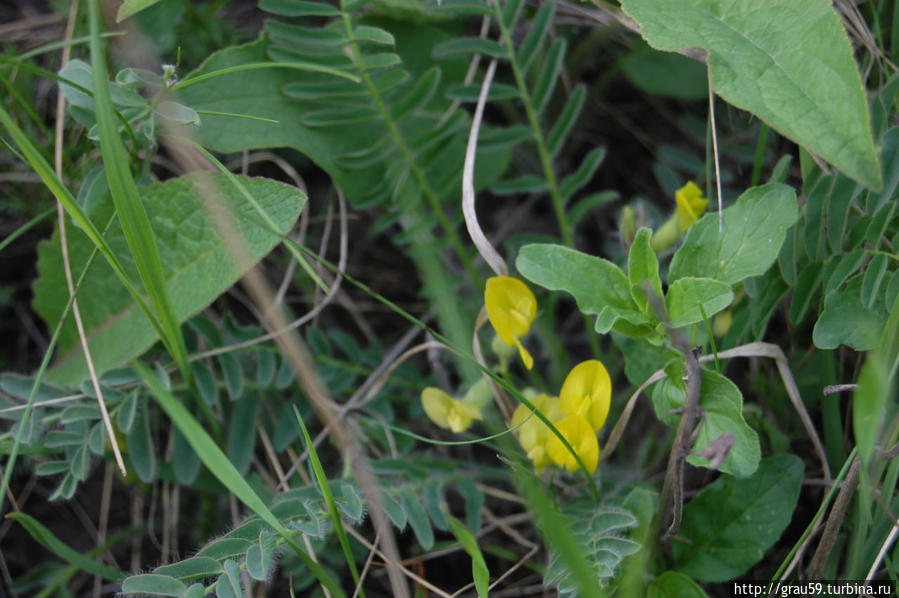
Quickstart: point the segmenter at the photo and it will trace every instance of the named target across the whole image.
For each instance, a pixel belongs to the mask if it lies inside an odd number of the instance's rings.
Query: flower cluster
[[[541,395],[530,400],[534,407],[550,422],[569,443],[590,474],[597,468],[599,456],[597,433],[605,422],[609,411],[611,395],[611,383],[609,375],[602,363],[596,360],[588,360],[574,367],[565,379],[559,398]],[[531,418],[531,409],[525,405],[520,405],[512,416],[512,426],[523,423],[517,430],[519,442],[538,470],[554,464],[570,471],[576,470],[580,465],[569,450],[544,422],[535,415]]]
[[[577,365],[567,376],[558,397],[540,394],[530,398],[530,404],[540,413],[536,415],[528,405],[522,404],[515,410],[509,423],[514,427],[520,444],[538,471],[553,465],[573,471],[579,468],[578,457],[590,474],[598,467],[599,449],[597,434],[608,416],[611,394],[611,380],[605,367],[598,360],[590,360]],[[485,302],[487,314],[499,340],[498,352],[504,362],[510,356],[503,346],[514,352],[516,347],[526,368],[533,368],[533,358],[521,342],[537,315],[537,302],[531,290],[521,280],[506,276],[497,276],[486,281]],[[434,387],[425,388],[421,395],[425,414],[440,427],[459,434],[469,428],[474,421],[482,419],[481,408],[486,402],[486,387],[477,383],[461,401]],[[576,453],[577,459],[546,423],[552,425]]]

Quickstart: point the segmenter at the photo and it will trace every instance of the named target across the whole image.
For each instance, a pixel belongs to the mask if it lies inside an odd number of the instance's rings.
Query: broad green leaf
[[[617,266],[610,262],[560,245],[544,244],[533,244],[522,247],[516,260],[516,267],[523,276],[532,282],[551,290],[563,290],[574,296],[579,308],[584,314],[597,314],[596,331],[606,333],[621,319],[636,325],[645,324],[648,320],[635,303],[631,295],[629,280]]]
[[[220,562],[212,558],[201,556],[196,556],[174,564],[166,565],[156,568],[153,573],[174,577],[184,582],[188,582],[214,576],[220,574],[223,570]]]
[[[738,388],[727,378],[713,371],[703,369],[699,403],[702,410],[702,423],[693,446],[694,453],[701,453],[713,441],[728,432],[734,436],[734,443],[718,470],[743,479],[755,473],[759,463],[760,449],[758,435],[746,422],[742,415],[743,399]],[[685,385],[683,379],[685,368],[681,359],[668,365],[668,377],[655,385],[652,391],[653,406],[658,418],[669,426],[676,427],[680,417],[671,412],[683,407],[685,396]],[[700,455],[692,454],[686,459],[695,466],[708,467],[709,459]]]
[[[487,598],[490,575],[483,555],[479,547],[478,542],[474,535],[459,521],[447,514],[446,516],[448,520],[450,528],[453,534],[471,558],[472,560],[472,573],[475,586],[479,598]]]
[[[753,113],[779,132],[827,160],[851,177],[873,189],[882,187],[882,178],[871,131],[866,94],[853,57],[853,49],[830,0],[806,0],[785,3],[779,0],[756,0],[752,2],[735,2],[728,0],[623,0],[623,9],[640,24],[644,38],[656,49],[671,51],[697,47],[708,51],[708,68],[715,91],[733,105]]]
[[[703,278],[684,277],[677,280],[669,286],[665,301],[671,326],[676,328],[703,321],[704,316],[710,318],[715,314],[729,306],[734,299],[734,295],[730,285],[713,279]]]
[[[824,292],[828,293],[839,288],[847,279],[857,271],[864,261],[867,255],[863,248],[857,248],[840,257],[837,265],[831,273],[824,286]]]
[[[96,576],[112,581],[119,581],[125,577],[125,573],[96,561],[80,552],[74,550],[57,538],[52,532],[36,519],[23,512],[10,512],[5,516],[20,523],[33,538],[48,550],[65,561],[81,570]]]
[[[647,598],[707,598],[707,595],[698,584],[689,577],[677,571],[666,571],[657,577],[653,583],[647,589]]]
[[[201,205],[189,176],[139,189],[159,246],[166,280],[178,319],[183,321],[213,301],[243,274],[232,262],[227,244],[220,236]],[[146,351],[158,338],[156,331],[106,263],[95,262],[79,292],[81,313],[95,366],[100,374]],[[34,284],[34,308],[50,326],[57,321],[65,306],[65,281],[57,236],[39,247],[38,270],[41,276]],[[238,231],[254,261],[261,259],[279,242],[278,236],[268,231],[255,211],[233,187],[224,183],[224,176],[209,174],[220,193],[223,205],[235,218]],[[305,196],[295,188],[265,179],[242,179],[245,185],[285,234],[293,225],[305,201]],[[61,334],[59,354],[55,366],[47,375],[48,380],[73,386],[88,375],[74,323],[70,316]],[[71,229],[68,236],[69,252],[74,277],[79,276],[94,245],[79,231]],[[136,272],[120,228],[114,224],[106,236],[109,246],[121,259],[124,269],[136,279]],[[113,208],[108,200],[99,206],[91,217],[94,222],[108,222]]]
[[[862,302],[861,293],[864,274],[858,274],[850,279],[843,288],[828,293],[824,300],[824,308],[813,330],[813,342],[819,349],[833,349],[842,344],[859,351],[867,351],[875,347],[887,318],[887,312],[882,302],[877,302],[870,308],[866,308]]]
[[[707,214],[689,229],[683,244],[673,257],[668,277],[669,283],[686,276],[713,278],[729,284],[734,284],[748,277],[763,274],[777,258],[784,240],[787,229],[795,223],[798,217],[798,209],[794,190],[786,185],[772,183],[749,189],[740,196],[736,204],[723,211],[723,233],[718,231],[718,214]]]
[[[620,61],[621,68],[628,79],[634,86],[650,94],[691,101],[704,100],[708,95],[707,70],[702,63],[676,53],[658,51],[640,43]]]
[[[124,0],[119,7],[116,17],[116,22],[119,23],[131,16],[157,3],[160,0]]]
[[[637,232],[628,254],[628,276],[631,287],[631,294],[636,304],[645,312],[652,313],[652,308],[646,297],[646,289],[647,285],[657,299],[661,302],[663,295],[657,256],[650,246],[652,231],[644,227]]]
[[[789,524],[798,499],[803,473],[803,462],[794,455],[784,454],[762,460],[756,473],[750,478],[741,480],[728,476],[722,476],[705,488],[685,506],[683,524],[678,532],[686,541],[673,543],[677,570],[697,580],[709,582],[721,582],[733,579],[743,574],[763,557],[765,553],[778,539]]]
[[[124,594],[136,594],[156,596],[168,596],[181,598],[187,591],[187,586],[180,581],[167,575],[155,574],[143,574],[127,578],[123,583],[121,592]]]

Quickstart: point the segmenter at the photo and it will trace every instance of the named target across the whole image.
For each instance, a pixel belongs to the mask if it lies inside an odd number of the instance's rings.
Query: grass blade
[[[60,540],[47,528],[36,519],[22,512],[9,513],[6,517],[14,520],[21,524],[32,537],[43,546],[56,555],[77,568],[96,576],[112,581],[120,581],[127,575],[123,572],[98,562],[74,550]]]
[[[100,147],[110,192],[126,240],[135,262],[139,274],[149,296],[160,325],[161,339],[186,380],[190,381],[191,373],[188,365],[186,345],[168,291],[155,238],[131,173],[125,148],[119,135],[107,77],[105,52],[100,34],[100,12],[97,0],[89,2],[91,40],[90,44],[97,125],[100,137]]]
[[[148,367],[136,360],[131,366],[147,386],[153,396],[194,450],[211,473],[239,500],[282,536],[322,585],[336,598],[345,598],[345,595],[335,580],[296,543],[292,535],[275,516],[209,435],[178,399],[164,387],[162,383]]]
[[[490,577],[488,568],[482,552],[474,535],[460,522],[446,513],[445,516],[449,524],[453,534],[472,559],[472,573],[475,586],[479,598],[487,598],[488,594],[489,578]]]
[[[360,585],[360,578],[350,546],[331,489],[315,447],[297,408],[293,405],[295,415],[302,432],[310,460],[317,482],[325,500],[343,552],[355,584],[359,587],[358,594],[361,598],[365,598],[365,594]]]

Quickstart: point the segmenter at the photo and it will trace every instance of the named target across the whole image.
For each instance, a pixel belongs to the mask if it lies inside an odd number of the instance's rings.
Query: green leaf
[[[280,535],[290,546],[306,567],[336,598],[345,598],[345,595],[332,577],[297,544],[288,530],[274,515],[245,479],[235,468],[215,442],[179,400],[167,390],[145,365],[135,360],[133,367],[162,408],[200,456],[207,469],[239,500],[256,514]],[[218,540],[218,543],[241,541],[248,547],[250,543],[236,538]],[[197,556],[213,556],[207,552],[211,545],[207,545]]]
[[[533,95],[533,103],[538,113],[542,112],[550,98],[558,80],[567,45],[564,38],[558,38],[551,47],[548,53],[543,67],[538,78]]]
[[[410,90],[404,90],[403,97],[393,104],[391,110],[392,117],[397,120],[409,113],[423,108],[430,102],[439,86],[441,78],[441,70],[435,66],[430,69],[423,75],[418,80]]]
[[[461,37],[452,39],[442,42],[435,46],[432,55],[433,57],[438,59],[455,57],[460,55],[477,54],[481,54],[495,58],[503,59],[508,57],[506,49],[496,41],[481,38],[469,37]]]
[[[260,0],[259,4],[259,8],[264,11],[279,15],[288,17],[309,16],[339,16],[340,12],[336,7],[322,2],[315,2],[303,0]]]
[[[491,192],[498,195],[515,195],[527,193],[534,193],[548,190],[548,186],[544,178],[534,175],[523,175],[510,179],[501,180],[497,182],[490,187]]]
[[[730,305],[734,298],[733,292],[730,285],[713,279],[685,277],[677,280],[669,287],[665,300],[671,326],[676,328],[703,321],[704,315],[709,318]]]
[[[735,204],[723,211],[723,232],[718,232],[718,214],[707,214],[689,229],[683,244],[673,257],[668,278],[670,283],[680,278],[688,276],[713,278],[732,285],[748,277],[763,274],[778,256],[787,230],[798,219],[798,209],[794,190],[786,185],[770,183],[762,186],[749,189],[740,196]]]
[[[184,582],[194,581],[220,574],[223,570],[221,564],[216,560],[212,558],[201,556],[196,556],[174,564],[166,565],[156,568],[153,573],[174,577]]]
[[[646,313],[652,314],[652,309],[646,297],[646,286],[648,285],[651,291],[660,302],[663,297],[662,287],[659,272],[659,266],[657,257],[650,245],[652,231],[645,227],[638,230],[628,254],[628,276],[631,287],[631,294],[636,304]]]
[[[803,318],[811,303],[812,298],[824,275],[824,269],[821,263],[811,263],[800,272],[797,278],[791,303],[789,313],[789,319],[794,324],[798,324]]]
[[[617,569],[622,560],[640,550],[641,546],[633,540],[622,535],[626,531],[636,526],[638,522],[632,513],[618,507],[602,504],[598,505],[593,501],[581,499],[566,505],[563,511],[569,520],[580,554],[585,556],[589,564],[594,589],[614,577]],[[555,546],[550,545],[550,562],[544,577],[544,584],[559,584],[559,595],[568,595],[575,590],[576,581],[568,561],[557,551]],[[588,593],[581,587],[578,596],[595,596],[597,593]]]
[[[628,80],[636,87],[650,94],[691,101],[704,100],[708,95],[707,70],[702,63],[676,53],[659,51],[640,43],[619,62],[622,69]]]
[[[135,472],[143,482],[148,483],[154,479],[156,474],[156,459],[150,429],[148,402],[145,398],[141,403],[138,417],[128,438],[128,453]]]
[[[218,598],[242,598],[244,595],[242,586],[240,580],[240,569],[238,564],[234,559],[229,559],[224,564],[224,573],[219,576],[216,587]]]
[[[369,42],[385,46],[395,46],[395,40],[393,35],[382,28],[365,25],[360,25],[355,27],[353,34],[355,40]]]
[[[75,567],[92,575],[112,581],[118,581],[124,579],[126,574],[116,569],[97,562],[85,555],[72,549],[56,537],[52,532],[36,519],[22,512],[9,512],[6,517],[20,523],[33,538],[48,550]]]
[[[222,561],[226,559],[243,555],[249,548],[252,544],[249,540],[237,537],[225,537],[213,541],[207,544],[197,553],[196,557],[200,557]]]
[[[250,466],[256,441],[256,425],[261,402],[256,392],[248,392],[235,403],[229,427],[228,442],[228,454],[236,469],[242,474],[246,474]]]
[[[472,573],[475,586],[479,598],[486,598],[488,595],[488,590],[490,575],[486,562],[475,537],[463,524],[448,514],[445,514],[451,530],[453,534],[471,558],[472,560]]]
[[[707,595],[698,584],[686,575],[676,571],[666,571],[657,577],[653,583],[647,589],[647,598],[707,598]]]
[[[401,505],[407,516],[408,521],[421,547],[426,550],[430,550],[434,544],[434,534],[427,513],[416,495],[411,489],[407,488],[398,493]]]
[[[758,467],[760,456],[760,447],[757,433],[746,422],[742,415],[743,397],[736,385],[724,376],[713,371],[703,369],[699,403],[702,410],[702,423],[693,446],[693,453],[702,453],[712,441],[727,433],[733,434],[734,444],[719,467],[720,471],[742,478],[752,475]],[[669,426],[676,427],[680,417],[670,412],[684,407],[685,387],[683,379],[685,368],[681,358],[667,366],[668,377],[655,385],[652,392],[653,407],[658,418]],[[709,466],[709,459],[700,455],[692,454],[686,459],[693,465],[704,467]]]
[[[553,19],[555,4],[554,2],[543,2],[533,19],[530,30],[519,48],[517,59],[522,72],[527,72],[532,60],[536,55],[538,50],[546,36]]]
[[[857,271],[864,261],[867,255],[863,248],[857,248],[841,256],[837,265],[833,270],[825,284],[824,292],[828,293],[839,288],[847,279]]]
[[[181,598],[187,591],[187,586],[180,581],[170,576],[158,574],[143,574],[127,578],[123,583],[121,592],[124,594],[136,594],[160,596],[169,596]]]
[[[120,6],[116,16],[116,22],[119,23],[131,16],[157,3],[160,0],[124,0]]]
[[[585,156],[577,170],[563,179],[560,185],[560,193],[566,202],[570,199],[584,186],[588,183],[604,160],[606,153],[606,149],[602,147],[597,147],[592,150]]]
[[[629,280],[617,266],[610,262],[560,245],[544,244],[533,244],[522,247],[516,260],[516,267],[523,276],[532,282],[550,290],[562,290],[572,294],[583,314],[597,314],[596,331],[606,333],[621,319],[637,325],[647,323],[647,317],[640,312],[631,295]]]
[[[882,303],[878,302],[869,309],[862,304],[861,293],[864,274],[855,275],[842,289],[832,291],[825,296],[824,308],[813,330],[813,342],[819,349],[833,349],[842,344],[859,351],[867,351],[875,347],[887,318],[887,312]]]
[[[206,306],[241,277],[244,272],[233,263],[228,247],[207,215],[189,177],[183,177],[139,189],[159,245],[165,278],[180,322]],[[81,313],[95,366],[99,374],[120,365],[145,351],[159,338],[156,331],[106,263],[96,262],[86,276],[79,292]],[[38,269],[40,277],[34,284],[34,308],[48,324],[54,324],[62,314],[68,296],[58,291],[66,285],[57,236],[39,247]],[[266,228],[255,211],[236,190],[217,174],[206,174],[220,192],[223,206],[235,217],[237,229],[254,261],[261,260],[279,241],[279,237]],[[295,188],[265,179],[240,179],[285,234],[293,225],[305,201],[305,196]],[[47,377],[51,381],[72,385],[87,377],[87,370],[74,322],[70,316],[60,336],[59,358]],[[68,243],[73,275],[79,277],[94,244],[77,230],[69,233]],[[105,237],[111,250],[120,257],[125,271],[136,274],[121,229],[114,224]],[[107,200],[90,217],[97,222],[107,222],[114,207]]]
[[[742,480],[727,476],[722,476],[705,488],[685,506],[683,523],[678,533],[687,542],[675,542],[673,547],[677,570],[695,579],[708,582],[721,582],[733,579],[743,574],[763,557],[765,553],[778,539],[789,524],[800,493],[803,473],[803,462],[794,455],[785,454],[762,460],[757,471],[752,477]]]
[[[876,301],[881,298],[880,291],[889,263],[889,257],[885,254],[881,253],[874,256],[869,263],[863,278],[861,290],[861,300],[866,309],[871,309]]]
[[[547,138],[547,148],[552,156],[556,156],[563,146],[564,142],[578,118],[585,102],[586,94],[586,88],[583,84],[579,84],[572,92],[564,108],[551,129]]]
[[[97,1],[88,2],[91,40],[90,47],[94,92],[95,111],[100,150],[111,198],[115,206],[115,213],[140,280],[143,284],[153,309],[150,315],[158,321],[161,340],[184,376],[189,379],[190,373],[185,342],[181,331],[163,269],[161,253],[145,207],[142,202],[131,170],[129,158],[120,136],[106,72],[105,40],[100,37],[100,9]]]
[[[248,550],[246,554],[246,563],[247,571],[254,580],[265,581],[268,577],[269,572],[272,566],[272,555],[274,547],[274,543],[272,535],[261,532],[257,541]]]
[[[784,3],[779,0],[757,0],[750,3],[719,0],[624,0],[621,7],[639,23],[644,37],[656,49],[671,51],[693,48],[708,50],[708,67],[715,91],[733,105],[753,113],[779,132],[827,160],[856,180],[875,190],[883,185],[870,125],[866,94],[854,60],[852,47],[830,0],[812,0]]]

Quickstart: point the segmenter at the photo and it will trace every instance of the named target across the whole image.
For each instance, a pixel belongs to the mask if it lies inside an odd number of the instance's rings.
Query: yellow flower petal
[[[560,433],[565,437],[583,463],[588,473],[592,474],[598,466],[599,448],[597,437],[589,422],[581,415],[571,415],[555,424]],[[569,471],[576,471],[579,467],[578,462],[568,449],[554,433],[547,440],[547,451],[552,461],[556,464],[563,467]]]
[[[433,387],[426,387],[421,394],[422,402],[425,412],[429,419],[441,428],[448,429],[455,433],[459,433],[468,429],[474,420],[482,420],[482,415],[479,408],[473,404],[454,399],[440,389]]]
[[[514,427],[524,421],[516,430],[520,444],[528,456],[534,463],[535,468],[541,469],[550,465],[551,461],[546,450],[546,443],[551,433],[548,427],[535,415],[527,420],[532,410],[522,403],[514,411],[510,425]],[[545,393],[531,399],[532,404],[548,419],[553,423],[565,417],[559,406],[559,399],[555,397],[550,398]]]
[[[688,181],[682,188],[676,191],[675,197],[677,204],[677,212],[679,223],[679,231],[683,233],[702,216],[706,209],[708,203],[708,199],[702,197],[702,190],[691,181]]]
[[[437,425],[442,428],[449,428],[449,414],[452,404],[453,399],[445,392],[437,388],[431,387],[427,387],[422,391],[421,396],[423,407],[428,418]]]
[[[589,360],[576,365],[567,376],[560,393],[560,408],[568,416],[581,415],[586,419],[594,431],[599,430],[605,422],[610,408],[611,390],[611,382],[609,374],[601,362],[594,360]]]
[[[524,283],[516,278],[504,276],[491,277],[486,283],[485,296],[485,304],[488,317],[498,336],[506,345],[518,347],[522,359],[529,370],[533,366],[533,360],[528,352],[522,346],[519,339],[525,335],[536,317],[537,305],[534,295]]]

